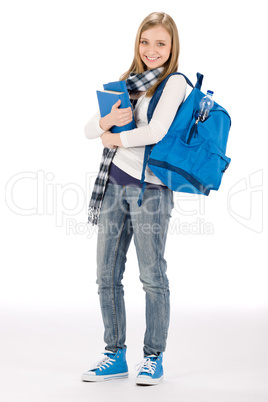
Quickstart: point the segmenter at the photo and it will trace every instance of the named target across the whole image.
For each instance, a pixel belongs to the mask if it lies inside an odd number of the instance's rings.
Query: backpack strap
[[[197,81],[195,87],[196,88],[200,90],[201,90],[201,89],[203,78],[205,76],[201,75],[203,74],[197,73]]]
[[[139,207],[141,206],[142,202],[143,195],[146,187],[145,176],[145,171],[147,163],[149,159],[150,154],[153,147],[153,145],[149,144],[151,145],[146,145],[145,148],[144,158],[143,165],[142,174],[140,182],[143,184],[142,189],[140,193],[139,198],[137,202]]]
[[[196,88],[200,89],[202,84],[203,76],[202,74],[198,73],[197,74],[197,81],[195,87],[193,85],[189,79],[183,74],[178,72],[174,72],[164,79],[159,85],[150,101],[147,113],[148,125],[153,115],[153,113],[157,105],[162,94],[164,88],[169,78],[173,75],[182,75],[185,79],[188,85],[194,89],[195,88]],[[150,154],[154,145],[155,144],[150,144],[145,146],[145,149],[143,165],[142,174],[140,182],[143,184],[139,197],[137,204],[141,207],[143,195],[146,187],[145,176],[145,172],[146,166],[148,162]]]

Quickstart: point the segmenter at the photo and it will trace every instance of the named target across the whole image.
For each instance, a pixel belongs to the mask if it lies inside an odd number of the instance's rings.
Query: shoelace
[[[143,371],[149,373],[153,375],[155,371],[157,363],[154,361],[150,360],[150,358],[146,357],[148,358],[144,358],[140,363],[136,365],[136,370],[139,371]]]
[[[101,372],[105,367],[109,367],[109,365],[111,365],[117,360],[110,358],[112,357],[106,356],[105,357],[101,359],[98,363],[95,363],[91,369],[91,370],[100,369]]]

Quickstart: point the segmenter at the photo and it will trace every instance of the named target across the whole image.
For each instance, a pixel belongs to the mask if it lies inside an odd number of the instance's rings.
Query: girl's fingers
[[[127,108],[123,109],[119,109],[122,114],[132,114],[132,110],[130,108]]]

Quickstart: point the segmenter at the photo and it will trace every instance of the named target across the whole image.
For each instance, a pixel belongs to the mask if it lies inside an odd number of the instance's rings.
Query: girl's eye
[[[159,46],[165,46],[165,44],[163,43],[158,43]]]
[[[143,41],[145,40],[141,41],[141,44],[145,45],[146,43],[147,45],[147,41]]]

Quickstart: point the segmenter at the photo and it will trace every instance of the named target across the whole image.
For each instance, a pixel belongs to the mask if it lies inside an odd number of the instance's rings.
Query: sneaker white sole
[[[128,372],[124,373],[123,373],[111,375],[104,376],[106,375],[93,375],[85,373],[81,376],[82,381],[93,382],[99,382],[111,380],[128,378]]]
[[[147,376],[140,376],[136,378],[136,384],[139,385],[156,385],[163,381],[164,377],[163,375],[162,377],[155,379],[153,379]]]

